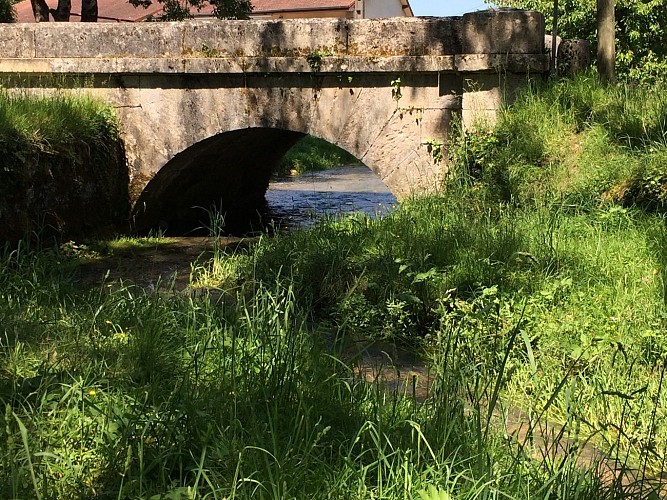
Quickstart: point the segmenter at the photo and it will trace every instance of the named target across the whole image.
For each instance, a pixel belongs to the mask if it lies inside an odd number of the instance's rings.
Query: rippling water
[[[381,216],[391,210],[396,203],[396,200],[379,178],[368,167],[346,167],[310,173],[271,182],[266,197],[269,208],[269,215],[281,225],[296,226],[307,226],[323,216],[333,216],[359,212],[374,216]]]

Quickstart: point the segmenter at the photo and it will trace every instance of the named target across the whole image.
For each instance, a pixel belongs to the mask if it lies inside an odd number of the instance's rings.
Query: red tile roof
[[[354,0],[252,0],[253,10],[256,13],[282,11],[309,10],[336,9],[348,9],[354,5]]]
[[[133,22],[142,21],[151,16],[159,15],[162,11],[162,6],[158,1],[154,0],[152,5],[147,9],[141,7],[135,8],[126,0],[98,0],[99,22]],[[253,12],[257,14],[285,11],[320,10],[349,9],[354,5],[354,0],[251,0],[253,5]],[[18,22],[34,22],[30,0],[23,0],[15,5]],[[76,22],[80,21],[80,15],[77,8],[79,4],[74,0],[71,21]],[[207,4],[199,12],[193,11],[195,15],[208,15],[213,11],[213,7]],[[57,0],[46,0],[52,8],[57,8]]]
[[[126,0],[98,0],[98,18],[99,22],[132,22],[143,21],[149,16],[154,15],[162,10],[162,5],[156,1],[147,9],[140,7],[135,8]],[[30,0],[23,0],[15,5],[18,22],[34,22],[34,19]],[[80,22],[80,3],[76,0],[72,4],[72,12],[70,21],[75,22]],[[52,8],[57,8],[57,0],[47,0],[47,4]]]
[[[288,12],[334,10],[346,10],[351,8],[354,4],[354,0],[251,0],[253,8],[253,14],[258,15],[275,13],[280,12]],[[211,16],[214,9],[213,5],[207,4],[198,11],[193,11],[194,17],[203,16]]]

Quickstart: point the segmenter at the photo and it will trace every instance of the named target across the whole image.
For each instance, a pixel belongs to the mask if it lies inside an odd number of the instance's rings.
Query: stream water
[[[347,166],[334,169],[309,173],[301,175],[272,181],[266,194],[269,212],[268,216],[281,226],[300,227],[311,225],[323,216],[336,216],[356,212],[360,212],[373,216],[380,216],[389,212],[396,203],[396,199],[382,182],[371,170],[364,166]]]

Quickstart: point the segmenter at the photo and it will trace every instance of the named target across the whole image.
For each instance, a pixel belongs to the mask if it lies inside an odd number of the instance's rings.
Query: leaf
[[[421,304],[422,302],[420,298],[413,294],[407,293],[400,293],[399,295],[398,293],[398,298],[402,301],[409,304]]]
[[[41,491],[38,486],[34,469],[31,458],[31,454],[28,441],[28,434],[27,430],[25,426],[16,413],[12,412],[15,419],[18,424],[23,444],[26,454],[29,469],[31,477],[33,483],[34,491],[38,500],[42,499]]]
[[[531,371],[531,376],[536,378],[537,374],[537,369],[531,344],[531,340],[525,330],[521,330],[520,332],[524,342],[526,349]]]
[[[437,271],[435,268],[431,268],[426,272],[416,274],[414,278],[413,279],[413,284],[423,282],[437,275]]]
[[[454,498],[447,490],[440,489],[433,485],[430,485],[427,490],[423,490],[417,491],[422,500],[454,500]]]

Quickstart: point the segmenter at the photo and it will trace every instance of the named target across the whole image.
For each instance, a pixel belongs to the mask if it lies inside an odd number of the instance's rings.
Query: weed
[[[313,72],[318,72],[322,63],[322,59],[329,56],[333,55],[331,51],[318,49],[310,52],[306,57],[306,59]]]
[[[444,145],[441,140],[435,139],[429,139],[424,142],[425,146],[426,144],[427,151],[433,159],[434,163],[439,164],[444,160]]]
[[[401,91],[402,84],[401,79],[402,78],[398,77],[396,78],[390,82],[390,84],[392,91],[392,98],[396,101],[398,102],[402,97],[402,89]]]
[[[220,52],[216,49],[210,47],[205,43],[203,43],[200,51],[204,57],[209,58],[216,58],[221,56]]]

